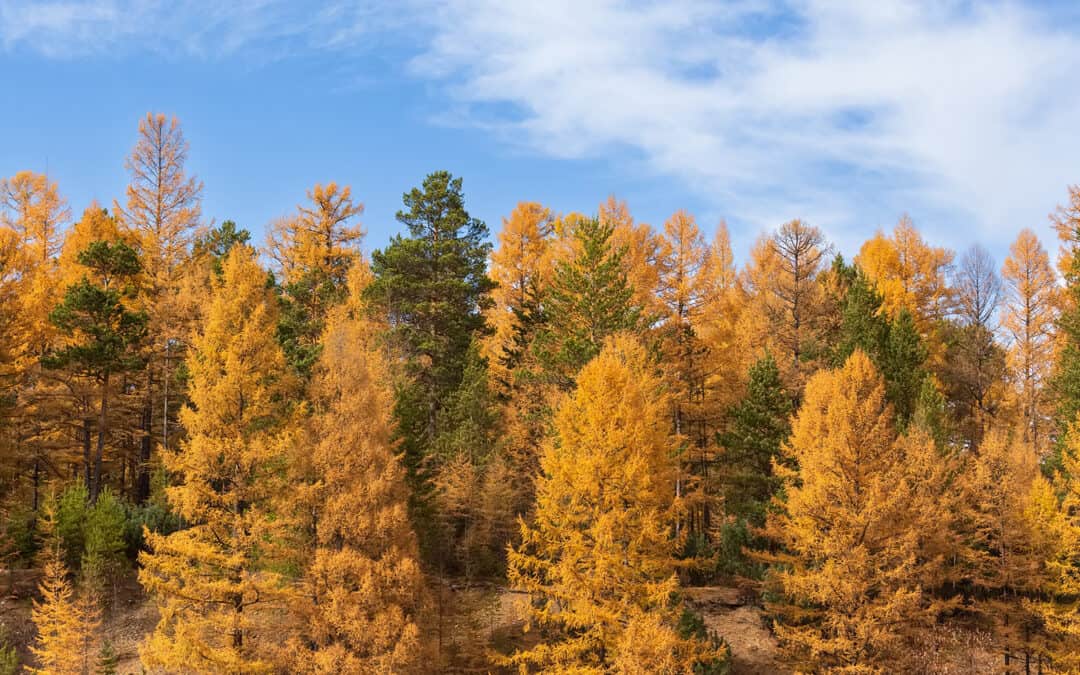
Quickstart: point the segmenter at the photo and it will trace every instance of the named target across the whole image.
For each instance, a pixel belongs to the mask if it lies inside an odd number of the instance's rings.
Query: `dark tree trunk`
[[[149,396],[142,413],[141,428],[142,432],[139,451],[135,494],[137,503],[143,504],[150,498],[150,467],[152,438],[151,428],[152,405]]]
[[[103,379],[101,389],[101,401],[99,411],[97,446],[94,458],[92,482],[89,487],[89,497],[91,505],[95,503],[101,490],[102,474],[102,468],[105,440],[107,429],[108,397],[109,377],[107,373]]]
[[[92,452],[91,448],[92,442],[91,420],[89,416],[84,418],[83,431],[83,444],[84,484],[89,487],[91,480]]]

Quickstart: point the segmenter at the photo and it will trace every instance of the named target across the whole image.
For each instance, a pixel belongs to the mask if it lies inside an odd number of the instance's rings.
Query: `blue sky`
[[[314,182],[348,183],[366,207],[367,248],[380,247],[398,227],[393,217],[402,193],[437,168],[463,176],[469,209],[495,228],[518,200],[537,200],[559,211],[591,211],[610,193],[627,200],[636,217],[658,226],[677,208],[689,209],[707,231],[722,217],[732,226],[738,253],[745,253],[758,233],[796,216],[819,226],[846,252],[906,211],[934,241],[958,248],[978,239],[1000,256],[1020,227],[1033,226],[1050,245],[1046,216],[1080,178],[1080,23],[1074,3],[771,1],[767,0],[636,2],[551,0],[541,3],[496,0],[294,3],[273,0],[175,3],[122,0],[43,2],[0,1],[0,175],[47,168],[77,213],[94,197],[106,203],[123,196],[124,166],[140,116],[151,110],[178,115],[191,145],[189,168],[205,182],[204,213],[219,221],[230,218],[260,235],[267,221],[290,211]]]

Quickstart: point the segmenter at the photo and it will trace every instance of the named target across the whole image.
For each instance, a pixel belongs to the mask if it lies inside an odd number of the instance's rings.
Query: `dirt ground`
[[[435,585],[433,610],[439,618],[433,648],[432,672],[457,673],[511,672],[492,666],[491,656],[529,646],[538,638],[536,631],[525,632],[528,597],[493,584],[444,581]],[[686,601],[701,613],[708,629],[723,637],[732,648],[732,675],[760,675],[789,674],[763,612],[742,590],[725,587],[686,588]],[[104,615],[103,636],[110,641],[120,661],[118,672],[122,675],[142,674],[137,648],[145,636],[152,631],[157,620],[157,609],[146,597],[132,573],[114,589],[111,608]],[[931,638],[925,672],[968,674],[1005,672],[984,636],[969,627],[950,625]],[[0,624],[17,648],[23,663],[30,661],[28,649],[34,637],[30,616],[32,592],[37,580],[33,571],[18,571],[14,576],[0,575]]]
[[[768,629],[765,617],[760,608],[750,604],[750,599],[741,589],[725,587],[697,587],[686,589],[687,600],[702,616],[707,628],[725,639],[731,648],[733,675],[768,675],[792,672],[781,664],[778,642]]]
[[[126,577],[110,592],[109,605],[103,616],[103,637],[110,642],[119,660],[118,675],[138,675],[143,672],[138,656],[138,647],[143,639],[153,628],[157,620],[157,611],[153,604],[148,602],[133,573]],[[33,570],[17,570],[9,576],[6,572],[0,578],[0,622],[5,628],[8,638],[16,647],[22,663],[28,663],[30,659],[29,647],[34,638],[34,629],[31,621],[32,593],[37,580],[37,572]]]

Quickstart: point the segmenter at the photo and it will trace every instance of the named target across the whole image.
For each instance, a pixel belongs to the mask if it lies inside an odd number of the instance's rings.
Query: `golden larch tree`
[[[726,222],[720,221],[709,249],[710,260],[708,271],[706,301],[699,313],[694,328],[709,351],[712,368],[706,385],[718,408],[725,410],[735,403],[741,395],[746,373],[756,351],[749,341],[751,337],[740,331],[744,311],[747,307],[747,296],[739,280],[734,260],[729,231]]]
[[[178,273],[201,217],[201,194],[203,185],[197,178],[187,175],[185,165],[189,149],[178,120],[159,113],[149,113],[139,122],[137,142],[126,162],[131,179],[126,191],[126,207],[114,206],[126,226],[137,234],[145,256],[147,271],[157,291],[167,291],[174,288]]]
[[[1080,250],[1080,184],[1068,186],[1068,202],[1058,206],[1050,216],[1050,221],[1056,232],[1061,245],[1058,262],[1058,271],[1063,277],[1067,277],[1073,272],[1073,259]]]
[[[669,401],[662,382],[641,345],[632,337],[621,335],[609,339],[600,354],[580,371],[577,389],[565,398],[554,417],[555,435],[544,447],[534,524],[522,524],[522,542],[509,556],[509,582],[533,595],[533,622],[541,627],[547,639],[535,647],[515,653],[508,662],[549,672],[662,672],[690,672],[694,660],[708,652],[702,644],[680,639],[674,628],[679,609],[671,598],[678,586],[673,558],[680,543],[673,533],[680,504],[675,495],[675,440],[670,434]],[[634,640],[644,633],[651,635],[649,645]],[[662,649],[649,653],[649,647],[662,645]]]
[[[43,573],[39,588],[41,600],[34,600],[31,617],[37,632],[37,639],[30,649],[40,667],[27,669],[41,675],[83,675],[93,672],[91,666],[98,653],[100,614],[97,604],[85,591],[78,595],[69,579],[69,572],[63,558],[62,542],[56,531],[55,500],[49,499],[42,511],[42,517],[38,522],[45,539],[41,557]]]
[[[752,251],[747,276],[753,314],[756,321],[754,339],[758,347],[771,346],[789,390],[800,391],[809,373],[813,372],[820,351],[824,317],[828,306],[817,276],[827,267],[830,248],[820,230],[800,220],[794,220],[784,224],[770,236],[761,238]]]
[[[342,278],[359,254],[358,245],[364,234],[363,229],[354,219],[363,213],[363,204],[353,201],[350,186],[338,186],[334,181],[325,185],[317,184],[306,193],[310,204],[298,206],[295,214],[275,221],[267,238],[267,251],[275,263],[283,284],[295,283],[306,274],[318,272],[330,278]]]
[[[0,180],[0,222],[14,231],[20,240],[21,255],[20,259],[24,285],[20,298],[29,331],[24,337],[25,343],[24,349],[28,367],[42,354],[53,334],[48,315],[58,301],[63,290],[57,286],[57,259],[63,239],[63,227],[70,219],[70,209],[58,190],[57,184],[44,175],[23,171],[10,178]]]
[[[894,669],[906,662],[905,638],[933,619],[941,608],[922,591],[936,576],[941,556],[927,556],[924,541],[935,529],[948,527],[947,512],[939,511],[937,501],[947,470],[931,439],[919,432],[897,439],[891,406],[886,402],[884,381],[863,351],[856,350],[841,369],[816,373],[806,385],[803,404],[793,423],[791,436],[784,448],[789,461],[775,465],[776,473],[785,479],[786,488],[767,520],[766,533],[783,547],[768,578],[778,599],[770,604],[778,637],[797,662],[823,667],[870,673],[888,664]]]
[[[1053,487],[1041,491],[1043,496],[1034,507],[1036,531],[1051,542],[1044,563],[1050,581],[1046,586],[1048,600],[1038,604],[1037,608],[1045,624],[1051,640],[1050,652],[1055,672],[1080,673],[1080,428],[1075,423],[1069,430],[1065,439],[1061,471],[1057,473]]]
[[[489,277],[497,283],[491,294],[493,303],[485,315],[492,332],[480,340],[480,355],[486,359],[490,386],[504,401],[499,407],[501,435],[493,465],[480,475],[476,467],[464,465],[464,457],[458,458],[456,470],[447,470],[443,476],[451,480],[444,487],[459,494],[450,501],[460,505],[472,501],[473,511],[492,513],[482,502],[497,506],[495,500],[504,497],[502,508],[514,513],[524,513],[531,508],[533,501],[533,477],[538,468],[539,447],[550,420],[551,384],[542,376],[539,362],[533,350],[533,343],[546,321],[544,307],[556,258],[557,222],[549,209],[535,202],[520,202],[503,222],[496,247],[490,257]],[[497,534],[482,527],[473,528],[476,535],[489,539]],[[476,481],[486,481],[494,491],[482,490],[473,495]],[[496,520],[485,516],[483,522],[494,526]],[[500,485],[493,484],[500,476],[506,480]],[[505,548],[506,537],[498,546]]]
[[[687,478],[692,477],[700,484],[707,481],[713,446],[712,442],[722,411],[708,381],[717,367],[699,332],[704,312],[710,309],[715,290],[714,258],[692,215],[679,210],[666,221],[663,239],[663,255],[658,261],[657,301],[662,314],[657,328],[665,373],[671,392],[673,431],[677,437],[686,439],[689,449],[684,455],[685,470],[680,471],[677,493],[682,495]],[[710,515],[709,503],[688,505],[689,525],[695,531],[706,532]]]
[[[541,320],[542,300],[550,278],[553,263],[551,245],[554,232],[554,220],[550,210],[535,202],[520,202],[503,222],[503,226],[498,235],[498,244],[490,255],[489,277],[498,284],[493,290],[491,296],[493,303],[487,312],[487,317],[492,333],[481,341],[481,355],[486,358],[495,385],[505,392],[513,378],[512,371],[523,357],[537,324]]]
[[[663,254],[663,241],[650,225],[636,222],[632,216],[625,201],[618,200],[612,195],[599,207],[598,218],[602,223],[611,225],[613,229],[611,239],[613,250],[622,250],[622,264],[629,283],[634,292],[633,298],[634,304],[643,308],[643,316],[650,317],[659,311],[656,301],[656,292],[659,279],[658,260]]]
[[[181,420],[189,435],[179,450],[163,453],[163,461],[176,480],[165,492],[170,504],[188,526],[169,535],[146,532],[148,551],[141,556],[140,582],[154,596],[162,615],[157,627],[140,652],[144,662],[151,667],[221,672],[262,672],[272,669],[268,656],[281,637],[274,628],[273,610],[282,598],[283,582],[273,563],[285,557],[281,548],[289,544],[292,530],[279,502],[288,494],[283,467],[292,436],[284,394],[290,390],[283,352],[275,339],[277,303],[251,247],[240,245],[232,248],[200,331],[193,339],[186,363],[191,377],[190,404],[181,411]]]
[[[78,262],[78,255],[96,241],[116,242],[123,241],[134,248],[138,243],[132,233],[122,230],[116,218],[94,200],[84,211],[82,215],[65,234],[58,258],[60,286],[65,288],[78,282],[86,272],[85,267]]]
[[[889,318],[895,318],[902,309],[907,309],[915,319],[920,331],[924,336],[928,335],[933,323],[948,316],[954,303],[953,292],[948,283],[948,273],[954,257],[952,251],[926,244],[910,217],[903,215],[889,236],[880,231],[862,246],[854,261],[867,275],[882,296],[882,309]]]
[[[956,527],[963,541],[958,561],[966,584],[972,589],[974,608],[991,621],[1007,669],[1014,661],[1037,662],[1045,652],[1045,639],[1037,613],[1033,609],[1032,602],[1038,599],[1046,581],[1043,564],[1047,548],[1039,540],[1030,518],[1030,507],[1037,481],[1042,482],[1036,456],[1029,444],[1012,437],[1004,428],[990,429],[977,452],[968,454],[957,484],[962,494]]]
[[[311,204],[298,206],[296,214],[273,224],[268,239],[268,252],[274,263],[273,270],[280,279],[283,292],[281,320],[278,334],[289,363],[306,380],[317,360],[327,317],[332,307],[343,301],[347,291],[347,274],[360,258],[359,246],[364,232],[355,218],[363,212],[363,205],[353,201],[350,187],[331,182],[325,186],[318,184],[306,193]]]
[[[310,388],[314,410],[307,442],[301,445],[310,456],[312,484],[309,498],[315,534],[313,554],[302,581],[304,602],[302,635],[294,651],[293,672],[341,673],[418,672],[424,669],[423,637],[418,621],[424,602],[424,579],[419,565],[417,540],[408,517],[406,475],[394,450],[393,397],[391,371],[382,353],[377,330],[361,307],[344,305],[333,310],[323,339],[324,349]],[[359,298],[367,266],[357,266],[351,276],[351,299]]]
[[[1038,454],[1044,454],[1048,446],[1051,428],[1050,407],[1045,391],[1053,368],[1054,335],[1058,297],[1056,277],[1047,252],[1032,230],[1024,228],[1010,247],[1010,254],[1004,261],[1002,272],[1006,294],[1001,320],[1009,336],[1008,357],[1016,386],[1022,418],[1024,442],[1030,443]]]
[[[143,401],[140,455],[138,465],[137,497],[145,500],[149,495],[151,458],[155,435],[162,448],[170,448],[170,436],[183,394],[177,390],[181,383],[175,376],[175,364],[183,360],[187,339],[193,328],[199,309],[182,291],[184,284],[184,264],[201,218],[202,182],[186,172],[189,147],[177,118],[148,112],[139,122],[136,144],[124,164],[130,176],[125,205],[114,202],[114,213],[138,244],[144,271],[143,300],[149,319],[149,365],[145,370],[140,391]]]
[[[57,342],[57,330],[49,320],[49,314],[63,295],[63,289],[58,282],[57,258],[63,235],[63,227],[70,218],[70,211],[55,182],[50,182],[47,176],[23,170],[9,179],[0,179],[0,226],[9,247],[5,262],[13,317],[3,328],[9,361],[7,369],[11,384],[9,417],[12,444],[19,459],[20,473],[27,470],[33,477],[33,505],[37,506],[40,479],[50,467],[57,468],[53,451],[64,444],[61,425],[43,411],[58,394],[58,388],[43,370],[40,359]]]

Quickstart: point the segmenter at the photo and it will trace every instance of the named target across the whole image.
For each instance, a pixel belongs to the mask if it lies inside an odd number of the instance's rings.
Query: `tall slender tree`
[[[1009,337],[1008,358],[1016,385],[1023,420],[1024,438],[1041,456],[1046,454],[1051,431],[1046,388],[1049,383],[1053,363],[1053,341],[1058,295],[1056,276],[1046,251],[1033,231],[1025,227],[1010,247],[1010,253],[1001,267],[1005,290],[1002,324]]]
[[[902,669],[913,655],[904,651],[905,639],[930,623],[944,607],[922,590],[937,575],[943,560],[926,549],[927,532],[948,527],[937,507],[949,471],[931,440],[920,432],[897,438],[883,380],[865,353],[856,350],[840,370],[818,372],[807,384],[804,403],[795,419],[786,449],[793,468],[775,467],[785,480],[784,498],[767,522],[767,533],[784,548],[770,574],[777,634],[796,659],[806,659],[816,666],[867,672],[884,665]]]
[[[162,618],[141,651],[143,661],[153,668],[223,672],[260,672],[270,670],[274,646],[280,642],[269,610],[283,601],[283,578],[275,562],[287,559],[294,530],[281,503],[288,496],[284,466],[293,435],[284,394],[290,390],[284,354],[274,337],[278,317],[276,300],[250,246],[233,246],[200,331],[194,339],[186,363],[191,376],[190,403],[180,415],[189,435],[179,451],[164,454],[165,467],[175,475],[176,482],[166,489],[166,497],[188,527],[167,535],[145,532],[148,549],[141,557],[140,581],[155,598]]]
[[[315,538],[313,553],[303,578],[302,637],[295,646],[291,671],[325,673],[388,672],[403,673],[423,670],[423,635],[419,624],[424,602],[424,582],[418,561],[417,541],[408,517],[406,476],[394,452],[390,369],[379,345],[378,329],[366,316],[359,302],[332,310],[322,342],[324,346],[311,386],[314,409],[311,433],[302,445],[310,454],[314,492],[310,497]],[[356,269],[349,275],[354,292],[361,290]]]
[[[709,307],[714,291],[713,257],[692,215],[678,210],[665,224],[661,257],[657,260],[658,274],[657,303],[660,319],[656,328],[667,378],[672,390],[672,417],[674,434],[686,440],[677,492],[682,493],[687,477],[692,476],[704,488],[709,480],[709,471],[714,459],[713,437],[722,414],[715,389],[709,386],[709,379],[715,367],[708,349],[699,332],[702,315]],[[688,525],[695,531],[702,534],[708,531],[713,508],[704,490],[699,490],[700,502],[687,508]]]
[[[136,251],[122,242],[97,241],[90,244],[78,257],[78,261],[90,273],[66,290],[63,302],[50,313],[50,319],[60,332],[69,338],[68,344],[45,355],[42,360],[47,368],[64,369],[95,381],[98,385],[97,440],[92,459],[86,456],[85,472],[91,502],[95,502],[102,488],[102,466],[107,438],[110,432],[109,405],[115,376],[141,369],[146,365],[141,353],[142,344],[147,334],[147,315],[128,308],[135,291],[133,281],[142,268]]]
[[[6,416],[11,430],[11,444],[19,458],[17,465],[22,475],[31,474],[34,509],[38,507],[39,486],[48,469],[56,467],[51,456],[57,429],[42,409],[58,394],[57,388],[42,370],[40,359],[57,341],[56,329],[48,319],[49,313],[60,299],[63,289],[58,282],[57,255],[60,248],[63,225],[70,219],[70,211],[57,186],[44,175],[23,170],[10,178],[0,180],[0,224],[10,247],[6,273],[14,318],[3,330],[8,340],[8,376],[13,387]]]
[[[470,216],[465,207],[462,180],[443,170],[428,175],[421,188],[415,188],[403,195],[405,209],[397,212],[397,220],[408,227],[409,236],[396,235],[385,249],[375,251],[372,256],[373,280],[364,293],[372,309],[386,319],[391,342],[402,356],[407,383],[399,388],[395,408],[403,455],[413,488],[413,516],[420,521],[422,546],[434,541],[424,534],[433,527],[430,509],[430,456],[439,433],[439,412],[446,399],[461,383],[472,341],[486,332],[484,312],[490,305],[490,294],[494,284],[486,274],[486,262],[492,246],[485,241],[489,231],[483,222]]]
[[[183,395],[178,389],[180,382],[175,376],[175,364],[183,361],[187,338],[191,331],[195,309],[180,292],[182,285],[182,264],[189,254],[189,249],[201,216],[201,196],[203,185],[197,178],[188,175],[185,166],[189,149],[178,120],[159,113],[148,113],[139,123],[137,141],[125,164],[130,176],[125,207],[115,202],[114,210],[125,228],[133,232],[142,255],[145,276],[144,299],[147,314],[151,357],[145,375],[142,393],[144,400],[137,497],[143,501],[149,496],[152,449],[154,445],[155,419],[159,420],[157,440],[162,448],[170,448],[170,433]]]
[[[980,246],[974,245],[961,257],[955,273],[954,292],[957,305],[957,319],[945,325],[946,358],[938,370],[947,392],[957,425],[970,447],[977,448],[986,430],[1000,413],[1005,404],[1006,384],[1006,366],[1005,351],[996,341],[997,311],[1001,301],[1002,284],[991,256]]]
[[[1061,292],[1060,304],[1061,308],[1057,323],[1057,356],[1052,378],[1052,385],[1056,407],[1055,413],[1056,439],[1055,447],[1044,463],[1044,469],[1048,475],[1061,468],[1066,438],[1080,411],[1080,186],[1071,186],[1069,190],[1069,204],[1060,206],[1051,217],[1062,245],[1059,267],[1066,286]]]
[[[542,476],[538,479],[536,521],[531,525],[522,524],[523,543],[510,553],[510,582],[535,595],[533,619],[544,628],[547,638],[539,645],[512,655],[510,663],[558,672],[687,672],[698,659],[720,658],[706,645],[677,635],[678,605],[671,599],[678,585],[673,558],[679,542],[673,535],[679,501],[674,493],[676,466],[662,378],[656,375],[644,349],[633,337],[622,335],[611,338],[597,357],[581,370],[577,388],[561,405],[555,417],[556,436],[544,447]],[[637,640],[647,624],[652,644],[640,644]]]
[[[827,265],[829,247],[820,230],[800,220],[794,220],[784,224],[770,236],[760,240],[753,251],[748,276],[754,311],[760,321],[757,338],[760,344],[771,345],[789,389],[797,396],[816,363],[824,353],[822,320],[827,306],[817,278]]]
[[[722,451],[720,463],[721,481],[724,487],[723,502],[725,513],[756,527],[763,527],[767,509],[782,480],[773,471],[774,463],[783,460],[782,447],[790,432],[790,418],[792,407],[790,394],[784,389],[776,362],[769,354],[751,366],[746,395],[728,414],[728,427],[717,439]]]
[[[526,352],[544,320],[543,303],[551,277],[552,253],[551,243],[554,233],[554,220],[550,210],[535,202],[520,202],[507,219],[503,218],[503,226],[498,235],[498,245],[491,253],[490,277],[497,285],[492,291],[492,304],[487,316],[492,329],[491,335],[481,342],[481,353],[488,359],[495,384],[505,393],[512,386],[513,372],[527,356]]]

